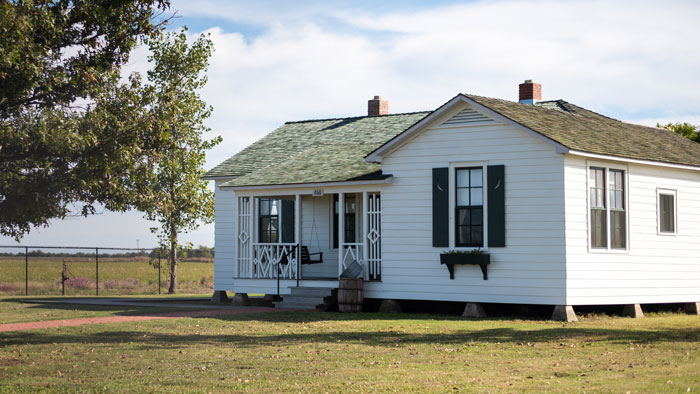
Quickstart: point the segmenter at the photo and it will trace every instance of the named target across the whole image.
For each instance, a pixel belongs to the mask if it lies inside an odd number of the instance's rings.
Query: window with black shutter
[[[505,165],[474,167],[460,167],[451,169],[447,167],[432,169],[432,222],[433,247],[506,247]],[[450,239],[450,225],[454,227],[454,238]],[[450,218],[450,212],[454,212],[454,224]],[[488,241],[485,243],[486,231],[488,229]],[[452,203],[450,196],[455,196]],[[452,186],[450,179],[454,179]]]

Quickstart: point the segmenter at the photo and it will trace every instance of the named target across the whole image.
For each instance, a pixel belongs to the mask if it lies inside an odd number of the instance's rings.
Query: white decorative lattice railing
[[[342,243],[342,249],[341,272],[345,270],[349,265],[356,261],[363,263],[363,254],[362,252],[363,244],[359,243]]]
[[[295,243],[278,243],[274,244],[260,243],[253,243],[253,257],[252,278],[277,279],[279,269],[279,278],[288,279],[297,279],[297,248]]]
[[[252,273],[251,248],[250,250],[251,235],[252,205],[250,197],[239,197],[238,201],[237,240],[237,273],[239,277],[251,277]]]
[[[370,193],[367,199],[367,225],[368,231],[366,235],[367,240],[366,261],[366,265],[367,279],[372,280],[381,280],[381,264],[382,260],[381,241],[381,197],[380,193]]]

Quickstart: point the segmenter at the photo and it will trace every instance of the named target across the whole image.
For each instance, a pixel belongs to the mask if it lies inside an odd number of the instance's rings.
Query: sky
[[[209,34],[215,49],[208,72],[209,82],[200,95],[213,109],[208,137],[223,136],[223,142],[208,153],[205,169],[210,169],[287,121],[365,115],[367,101],[377,94],[389,101],[390,114],[435,109],[460,92],[517,101],[518,84],[529,78],[542,84],[543,99],[562,99],[617,119],[648,125],[671,122],[700,123],[700,2],[694,1],[363,1],[278,1],[172,0],[170,31],[188,26],[190,35]],[[154,247],[158,240],[148,229],[155,225],[144,220],[138,211],[124,214],[105,212],[97,216],[52,221],[48,228],[35,229],[23,239],[21,244],[123,247]],[[195,245],[214,246],[214,226],[208,224],[180,238]],[[124,72],[144,72],[149,68],[146,47],[135,49]],[[10,238],[0,239],[4,245],[15,243]]]

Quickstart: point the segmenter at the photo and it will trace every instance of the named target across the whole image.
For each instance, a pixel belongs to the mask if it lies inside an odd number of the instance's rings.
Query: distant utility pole
[[[140,247],[139,242],[141,240],[137,239],[136,242],[137,240],[137,251],[140,251]]]

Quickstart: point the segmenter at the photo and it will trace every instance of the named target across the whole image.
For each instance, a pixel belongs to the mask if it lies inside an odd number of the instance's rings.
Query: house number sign
[[[312,195],[314,197],[319,197],[324,196],[324,190],[322,189],[314,189]]]

